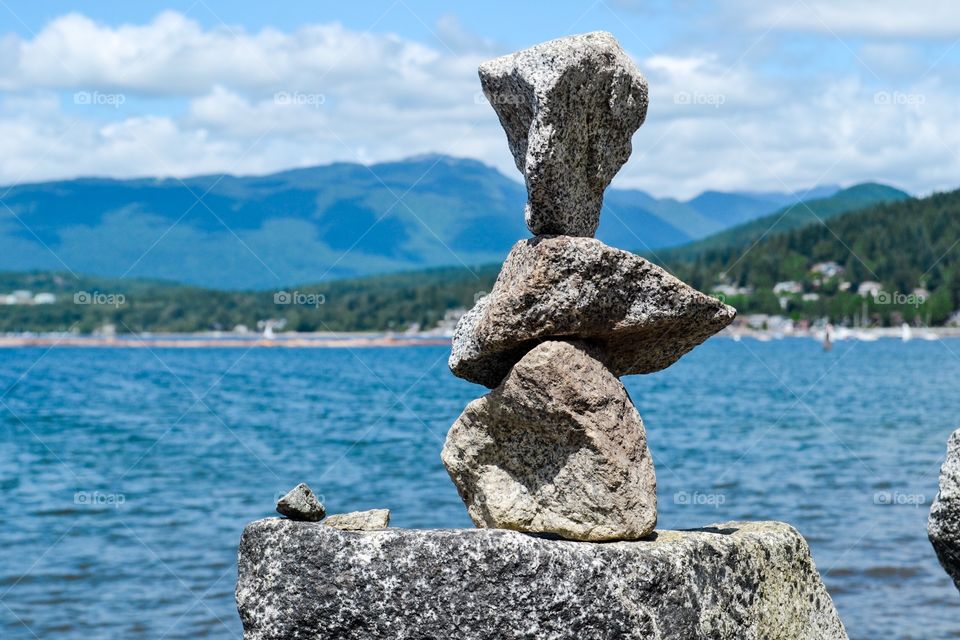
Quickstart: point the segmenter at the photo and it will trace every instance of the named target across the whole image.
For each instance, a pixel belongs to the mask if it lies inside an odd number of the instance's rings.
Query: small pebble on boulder
[[[328,526],[343,530],[354,531],[362,531],[379,530],[388,528],[390,517],[390,513],[389,509],[374,509],[371,510],[332,515],[325,520],[324,524]]]
[[[478,70],[483,90],[506,132],[508,143],[518,169],[524,174],[528,195],[525,217],[528,228],[535,234],[557,234],[593,236],[598,226],[604,191],[631,153],[631,137],[644,121],[648,103],[647,81],[612,35],[606,32],[594,32],[554,40],[483,63]]]
[[[656,481],[643,423],[623,385],[598,359],[598,354],[585,344],[549,341],[534,348],[515,365],[498,389],[470,403],[449,431],[441,457],[466,506],[476,526],[556,535],[571,540],[595,541],[639,539],[651,533],[656,525]]]
[[[314,494],[307,484],[301,483],[278,500],[276,507],[277,512],[293,520],[314,522],[322,520],[325,515],[325,507]]]
[[[960,430],[956,430],[950,437],[945,461],[941,468],[938,495],[931,508],[928,524],[928,535],[941,564],[953,580],[955,585],[960,589]]]

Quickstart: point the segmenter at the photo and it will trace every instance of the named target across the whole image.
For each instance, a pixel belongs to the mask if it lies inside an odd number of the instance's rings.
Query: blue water
[[[236,547],[245,522],[270,515],[277,494],[302,480],[312,484],[332,512],[389,506],[396,527],[470,526],[466,514],[438,458],[446,430],[467,402],[483,390],[453,377],[446,369],[446,348],[425,347],[397,349],[268,350],[20,349],[0,351],[0,638],[238,638],[241,630],[233,599]],[[661,528],[687,528],[730,519],[788,520],[804,534],[852,638],[960,638],[960,596],[938,565],[924,531],[948,434],[960,423],[960,341],[840,343],[827,354],[811,339],[766,342],[713,339],[665,372],[625,380],[645,421],[658,475]]]

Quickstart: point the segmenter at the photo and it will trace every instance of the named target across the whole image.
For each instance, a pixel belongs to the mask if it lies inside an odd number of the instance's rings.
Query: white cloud
[[[797,0],[793,2],[771,2],[764,0],[746,0],[738,3],[738,11],[755,27],[765,29],[808,31],[828,33],[893,37],[955,37],[960,34],[960,13],[954,0]]]
[[[10,52],[0,65],[0,87],[8,92],[0,115],[0,130],[8,134],[4,157],[0,161],[0,182],[91,174],[130,175],[186,175],[207,171],[259,172],[337,160],[376,161],[435,151],[482,157],[514,172],[493,111],[475,99],[480,94],[475,67],[490,54],[474,52],[488,46],[449,20],[439,26],[447,38],[460,38],[457,55],[391,35],[354,32],[338,24],[308,25],[288,34],[270,29],[253,34],[235,28],[206,29],[179,14],[167,11],[145,25],[103,26],[75,13],[51,21],[34,39],[2,38],[0,52]],[[63,110],[56,109],[55,91],[64,99]]]
[[[439,19],[436,26],[435,34],[445,48],[451,52],[460,53],[468,52],[481,53],[491,57],[501,53],[501,46],[494,40],[482,37],[465,28],[454,14],[446,14]]]
[[[181,176],[211,172],[258,173],[336,161],[385,161],[433,151],[482,159],[519,180],[495,114],[481,99],[475,67],[485,58],[501,53],[492,42],[471,34],[450,17],[435,28],[440,41],[429,46],[386,33],[360,33],[336,24],[308,25],[294,31],[207,28],[170,11],[143,25],[103,26],[75,13],[50,22],[35,38],[0,37],[0,135],[5,149],[0,158],[0,183],[89,175],[132,176]],[[691,196],[705,189],[799,189],[818,183],[850,183],[876,178],[918,191],[953,187],[960,172],[960,135],[951,124],[960,118],[960,105],[953,85],[933,75],[918,81],[904,69],[886,102],[856,76],[858,70],[817,76],[795,74],[693,46],[684,54],[669,50],[637,60],[650,82],[651,104],[646,125],[634,136],[635,155],[617,178],[617,185],[642,188],[659,195]],[[861,49],[868,61],[894,60],[914,51],[891,43]],[[74,92],[88,97],[88,104],[74,104]],[[123,104],[110,104],[109,97],[122,96]]]
[[[670,183],[672,193],[691,195],[708,187],[786,190],[828,183],[848,184],[868,180],[878,180],[919,192],[955,188],[960,164],[960,133],[942,125],[960,117],[960,107],[953,95],[932,84],[879,92],[854,79],[840,79],[807,88],[760,112],[719,107],[715,118],[696,117],[659,121],[653,118],[634,138],[635,157],[624,170],[632,182],[646,188]]]
[[[720,117],[734,109],[760,108],[774,106],[785,97],[777,87],[763,82],[742,67],[723,65],[714,54],[683,57],[664,55],[655,55],[644,60],[642,65],[650,86],[652,117],[709,118]]]

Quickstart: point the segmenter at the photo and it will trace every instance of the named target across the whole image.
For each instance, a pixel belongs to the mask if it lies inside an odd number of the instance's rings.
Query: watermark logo
[[[674,95],[674,103],[678,105],[709,106],[718,108],[727,102],[724,94],[716,93],[686,92],[679,92]]]
[[[74,504],[86,506],[111,506],[118,509],[126,502],[125,494],[119,493],[105,493],[97,491],[90,492],[88,491],[82,491],[74,493]]]
[[[474,104],[505,105],[518,106],[526,103],[526,99],[522,95],[515,93],[502,92],[496,93],[492,92],[488,94],[482,91],[479,91],[474,94]]]
[[[325,304],[325,294],[305,293],[295,291],[291,292],[285,291],[279,291],[274,293],[274,304],[279,305],[288,305],[311,306],[315,308]]]
[[[685,506],[710,506],[717,508],[726,503],[726,496],[721,493],[706,493],[681,491],[674,494],[673,498],[674,504]]]
[[[91,292],[83,291],[79,291],[74,294],[74,304],[81,305],[102,305],[118,307],[125,304],[126,300],[124,294],[114,293],[107,293],[96,291]]]
[[[73,98],[74,104],[85,106],[105,106],[114,108],[118,108],[126,102],[126,98],[125,94],[119,93],[105,93],[97,91],[81,91],[74,94]]]
[[[915,493],[913,494],[902,493],[895,491],[892,492],[885,491],[875,493],[873,497],[874,504],[885,506],[912,506],[916,508],[926,504],[926,498],[924,494]]]
[[[873,100],[875,104],[880,105],[915,106],[919,106],[925,104],[926,100],[925,94],[917,93],[907,93],[896,91],[891,92],[887,91],[879,91],[874,94]]]
[[[315,108],[319,108],[325,104],[326,100],[325,94],[317,93],[305,93],[296,91],[292,92],[282,91],[274,94],[274,103],[281,106],[307,106]]]
[[[925,303],[926,299],[924,295],[916,293],[905,294],[901,292],[895,292],[879,291],[874,298],[874,302],[879,305],[891,305],[912,306],[916,309]]]

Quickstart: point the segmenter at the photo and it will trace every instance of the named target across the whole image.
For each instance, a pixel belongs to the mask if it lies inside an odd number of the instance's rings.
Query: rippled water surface
[[[470,526],[469,520],[438,458],[446,430],[467,402],[483,391],[448,373],[444,347],[317,350],[19,349],[0,351],[0,522],[0,638],[239,638],[241,631],[233,600],[236,546],[245,523],[271,514],[276,494],[304,480],[322,494],[330,512],[389,506],[396,527]],[[938,565],[924,530],[949,432],[960,423],[960,341],[841,343],[825,354],[812,339],[765,342],[714,339],[665,372],[625,380],[645,420],[658,474],[661,528],[687,528],[730,519],[774,519],[792,522],[806,537],[852,638],[960,638],[960,596]]]

